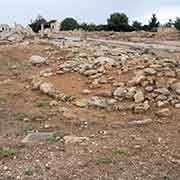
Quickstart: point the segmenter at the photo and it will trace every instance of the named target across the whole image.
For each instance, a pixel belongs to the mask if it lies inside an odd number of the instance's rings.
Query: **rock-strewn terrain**
[[[72,37],[68,39],[40,40],[28,40],[15,44],[0,46],[0,148],[0,180],[24,180],[28,179],[37,180],[100,180],[151,180],[178,180],[180,176],[179,168],[180,164],[179,152],[180,144],[179,140],[180,116],[180,53],[174,50],[154,49],[124,45],[103,41],[96,41]]]

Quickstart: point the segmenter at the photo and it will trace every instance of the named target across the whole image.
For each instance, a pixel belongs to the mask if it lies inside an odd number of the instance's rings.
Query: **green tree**
[[[79,27],[78,23],[75,19],[68,17],[69,18],[65,18],[61,23],[61,29],[65,31],[73,30],[78,28]]]
[[[140,22],[136,21],[134,21],[132,25],[133,29],[136,31],[142,30],[142,24]]]
[[[156,14],[152,14],[151,20],[149,22],[149,26],[152,31],[154,28],[158,28],[160,24],[160,22],[158,22],[158,20],[156,16]]]
[[[78,26],[85,31],[88,31],[88,24],[87,23],[83,23]]]
[[[178,16],[175,21],[174,25],[177,30],[180,30],[180,18]]]
[[[107,21],[109,29],[115,31],[125,31],[129,25],[128,24],[129,19],[128,18],[126,14],[122,13],[114,13],[112,14],[111,14],[109,19]]]

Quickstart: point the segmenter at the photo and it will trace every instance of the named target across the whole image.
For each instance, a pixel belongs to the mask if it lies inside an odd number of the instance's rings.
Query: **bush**
[[[153,14],[149,23],[149,26],[151,30],[152,30],[159,27],[160,24],[157,19],[156,14]]]
[[[132,28],[136,31],[142,30],[142,24],[140,22],[136,21],[134,21],[132,25]]]
[[[78,28],[79,27],[78,23],[75,19],[71,18],[67,18],[63,20],[61,24],[61,29],[65,31],[73,30]]]
[[[174,25],[177,30],[180,30],[180,18],[178,16],[175,21]]]
[[[107,21],[109,29],[109,30],[118,31],[116,32],[120,31],[124,31],[128,30],[128,29],[130,26],[128,24],[129,19],[128,18],[126,14],[122,13],[115,13],[111,15],[110,16],[110,17]]]

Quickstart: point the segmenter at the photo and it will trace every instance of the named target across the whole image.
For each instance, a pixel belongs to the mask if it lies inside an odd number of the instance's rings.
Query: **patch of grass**
[[[64,137],[64,133],[55,133],[51,135],[50,135],[47,140],[48,143],[50,144],[54,144],[55,143]]]
[[[149,54],[150,50],[151,49],[146,48],[145,50],[144,48],[143,54]]]
[[[17,112],[15,115],[15,119],[19,121],[22,121],[26,118],[28,118],[28,115],[22,112]]]
[[[25,134],[27,134],[33,130],[32,122],[30,121],[26,122],[24,124],[23,130]]]
[[[96,163],[97,165],[106,164],[107,165],[112,163],[113,162],[111,158],[107,157],[99,157],[96,159]]]
[[[36,106],[42,108],[48,108],[49,106],[49,101],[47,100],[41,100],[36,102]]]
[[[16,154],[16,150],[11,148],[4,148],[0,149],[0,157],[11,157],[15,155]]]
[[[112,150],[112,153],[115,155],[122,155],[127,156],[129,152],[128,151],[127,149],[123,148],[116,148]]]
[[[33,176],[33,170],[32,172],[31,168],[27,168],[29,169],[25,170],[24,175],[27,176]]]

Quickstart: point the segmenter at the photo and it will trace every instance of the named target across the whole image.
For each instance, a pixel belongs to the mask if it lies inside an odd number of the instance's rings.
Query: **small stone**
[[[146,68],[145,70],[144,68],[144,73],[148,75],[156,75],[157,72],[152,68]]]
[[[170,117],[172,114],[173,113],[169,110],[171,109],[165,108],[163,109],[162,109],[157,112],[157,116],[162,117]]]
[[[142,91],[138,91],[134,96],[135,103],[139,103],[143,102],[145,98],[144,99],[144,95]]]
[[[54,100],[52,102],[51,100],[49,104],[51,105],[49,106],[57,106],[58,104],[58,102]]]
[[[87,99],[80,99],[82,100],[77,100],[74,102],[72,103],[78,107],[82,108],[87,107],[88,103]]]
[[[88,70],[83,73],[83,74],[87,76],[89,76],[97,74],[97,70]]]
[[[52,94],[50,93],[54,92],[54,86],[50,83],[44,83],[40,84],[40,91],[44,93],[45,94]]]
[[[158,101],[157,104],[158,107],[163,107],[169,104],[168,103],[167,101]]]
[[[128,123],[128,125],[144,125],[152,123],[154,121],[151,119],[143,119],[145,120],[133,121]]]
[[[153,86],[148,86],[144,88],[146,89],[145,90],[148,92],[152,92],[154,90]]]
[[[175,104],[175,108],[179,109],[180,107],[180,102],[179,104]]]
[[[45,64],[47,61],[47,59],[43,57],[39,56],[31,56],[30,61],[33,65],[38,65]]]
[[[85,89],[82,91],[83,92],[81,93],[86,95],[91,93],[91,91],[87,89]]]
[[[4,166],[3,169],[4,171],[8,171],[10,169],[6,166]]]
[[[134,112],[136,113],[140,113],[146,111],[150,108],[149,102],[147,101],[143,102],[145,103],[136,104],[134,108]]]
[[[127,89],[123,87],[119,87],[114,91],[113,95],[114,93],[114,96],[119,97],[125,97],[127,92]]]
[[[64,136],[64,138],[63,138],[65,142],[65,144],[69,144],[78,143],[82,143],[83,141],[87,141],[90,139],[87,137],[83,137],[69,136]]]
[[[166,88],[157,88],[159,89],[155,89],[154,91],[160,94],[167,95],[171,94],[170,93],[170,91]]]

